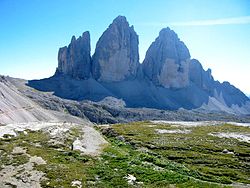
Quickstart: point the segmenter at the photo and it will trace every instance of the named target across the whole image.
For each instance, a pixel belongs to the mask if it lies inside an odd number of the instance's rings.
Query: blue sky
[[[189,49],[192,57],[198,59],[206,69],[210,67],[216,80],[223,81],[229,81],[244,92],[250,94],[250,76],[249,72],[250,68],[250,0],[153,0],[57,0],[0,0],[0,74],[29,79],[42,78],[51,76],[54,72],[57,65],[57,56],[58,48],[67,45],[70,41],[72,35],[79,36],[86,30],[90,31],[91,37],[91,47],[93,53],[97,40],[116,16],[121,15],[126,16],[130,24],[134,25],[136,31],[139,36],[140,43],[139,47],[140,53],[140,60],[142,63],[147,49],[157,36],[161,28],[169,26],[178,34],[180,39],[185,42]]]

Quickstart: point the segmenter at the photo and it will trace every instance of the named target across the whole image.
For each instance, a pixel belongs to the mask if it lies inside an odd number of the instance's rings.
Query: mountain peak
[[[90,66],[91,62],[90,51],[90,35],[88,31],[86,31],[80,37],[76,39],[76,37],[72,36],[71,42],[69,45],[59,49],[58,56],[58,67],[56,73],[57,74],[61,74],[69,76],[73,78],[79,78],[84,79],[89,78],[91,74],[91,70]]]
[[[134,31],[134,26],[132,25],[130,26],[128,21],[127,20],[125,16],[118,16],[118,18],[117,16],[109,26],[110,27],[115,27],[119,29],[125,28],[129,28]]]
[[[159,37],[165,39],[166,39],[170,37],[174,38],[178,38],[178,35],[172,30],[168,27],[166,28],[161,29],[161,31],[159,33]]]
[[[136,77],[137,69],[139,65],[139,57],[138,46],[139,42],[138,40],[138,36],[132,27],[129,26],[129,24],[124,16],[119,16],[114,19],[113,23],[106,29],[100,38],[97,43],[95,52],[93,56],[93,72],[94,78],[100,81],[111,82],[116,81],[120,81]]]
[[[90,36],[90,32],[88,31],[86,31],[82,33],[82,37],[89,36]]]
[[[128,22],[125,16],[122,16],[120,15],[116,17],[113,21],[113,23],[128,23]]]
[[[189,72],[189,68],[190,54],[188,49],[184,43],[179,39],[177,34],[172,30],[168,27],[163,29],[159,33],[159,35],[151,45],[146,53],[145,59],[143,63],[143,70],[146,76],[157,85],[162,86],[166,88],[181,88],[189,86],[189,80],[188,76]]]
[[[79,90],[61,90],[57,92],[66,96],[71,99],[89,99],[98,100],[105,96],[115,96],[118,98],[123,98],[127,104],[133,107],[154,107],[164,109],[172,109],[185,108],[190,109],[202,107],[203,108],[209,108],[213,105],[218,105],[213,108],[220,109],[221,105],[229,109],[233,104],[235,108],[228,111],[238,110],[247,114],[250,110],[250,103],[248,98],[239,90],[226,82],[222,83],[215,81],[211,73],[211,69],[205,71],[199,61],[191,58],[189,51],[186,45],[181,41],[176,33],[168,27],[164,28],[160,31],[158,36],[148,49],[144,60],[142,64],[139,63],[139,57],[138,46],[139,42],[137,34],[124,16],[117,16],[98,40],[94,54],[91,59],[90,52],[90,35],[88,31],[84,32],[79,38],[72,37],[71,43],[67,46],[59,49],[58,60],[57,76],[63,75],[62,79],[76,79],[82,82],[87,82],[92,80],[94,84],[81,85]],[[76,86],[70,86],[67,88],[73,88]],[[64,84],[61,88],[65,88]]]

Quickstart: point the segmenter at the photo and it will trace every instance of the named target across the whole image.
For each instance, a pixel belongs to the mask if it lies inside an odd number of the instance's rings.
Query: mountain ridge
[[[36,102],[32,100],[23,93],[20,88],[25,88],[26,91],[28,87],[23,84],[24,80],[9,78],[11,77],[5,77],[0,75],[0,124],[20,123],[35,122],[62,122],[67,121],[69,122],[90,124],[86,117],[82,117],[81,119],[71,115],[54,111],[50,109],[45,109]],[[19,87],[12,83],[17,81]]]
[[[47,79],[29,81],[28,85],[37,89],[44,91],[53,91],[55,95],[63,98],[75,100],[86,100],[98,101],[110,96],[124,100],[127,107],[144,107],[161,109],[176,110],[180,108],[191,109],[197,109],[211,111],[224,111],[229,113],[250,114],[250,101],[248,97],[238,89],[227,82],[220,83],[214,80],[210,68],[206,72],[198,60],[192,59],[188,49],[175,32],[168,27],[161,30],[158,36],[148,49],[144,60],[142,64],[139,63],[139,56],[138,47],[139,41],[138,36],[133,27],[129,24],[124,16],[118,16],[109,26],[98,40],[95,51],[92,57],[90,55],[90,37],[89,32],[84,32],[82,36],[77,39],[73,36],[69,46],[60,49],[58,55],[58,67],[55,75]],[[86,40],[82,40],[86,34]]]

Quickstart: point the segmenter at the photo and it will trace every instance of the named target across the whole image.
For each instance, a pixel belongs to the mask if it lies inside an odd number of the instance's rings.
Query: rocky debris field
[[[50,92],[42,92],[34,89],[26,85],[27,81],[8,77],[9,78],[5,78],[18,89],[18,91],[30,99],[43,108],[51,111],[62,112],[64,113],[57,113],[57,115],[60,114],[67,117],[59,117],[59,119],[66,119],[70,122],[75,122],[72,120],[72,116],[76,116],[83,119],[87,119],[94,123],[101,124],[112,123],[110,124],[119,123],[124,123],[136,121],[153,120],[158,120],[181,121],[221,121],[244,122],[250,122],[250,116],[244,115],[238,115],[219,112],[214,113],[202,112],[200,111],[180,109],[176,111],[161,110],[146,108],[127,108],[126,105],[122,99],[117,99],[113,97],[107,97],[102,100],[98,102],[86,101],[76,101],[63,99],[54,95]]]
[[[0,76],[0,124],[20,123],[35,122],[42,121],[47,122],[51,121],[58,122],[72,122],[82,124],[80,123],[88,124],[92,124],[83,116],[81,116],[81,119],[66,113],[62,113],[50,108],[45,109],[35,101],[26,96],[23,91],[25,91],[28,87],[25,86],[25,80],[18,79],[14,79],[9,77]],[[46,98],[44,98],[45,103]]]
[[[34,169],[35,164],[36,165],[46,165],[46,162],[40,157],[35,156],[31,156],[25,152],[27,151],[26,150],[20,147],[14,147],[12,153],[8,156],[11,159],[15,158],[15,159],[20,161],[15,161],[18,163],[22,163],[24,164],[16,165],[15,163],[4,166],[2,166],[2,168],[0,172],[0,185],[2,188],[13,187],[40,187],[40,181],[45,180],[44,173],[40,171]],[[23,161],[20,160],[23,159]]]
[[[92,157],[100,155],[102,150],[108,143],[101,135],[101,134],[92,127],[84,125],[80,125],[71,123],[37,122],[32,123],[12,124],[0,126],[0,187],[6,188],[9,187],[27,188],[42,187],[82,187],[82,182],[84,178],[83,170],[81,169]]]

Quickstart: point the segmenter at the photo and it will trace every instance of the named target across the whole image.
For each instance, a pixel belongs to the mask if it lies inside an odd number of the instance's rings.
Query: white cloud
[[[162,22],[154,23],[152,22],[142,23],[138,25],[151,26],[188,26],[209,26],[222,25],[226,25],[243,24],[250,24],[250,16],[244,16],[240,17],[236,17],[217,19],[204,20],[200,20],[181,22],[172,22],[166,23]]]

